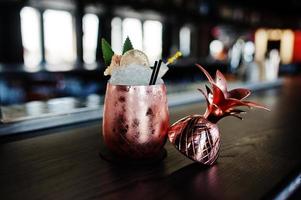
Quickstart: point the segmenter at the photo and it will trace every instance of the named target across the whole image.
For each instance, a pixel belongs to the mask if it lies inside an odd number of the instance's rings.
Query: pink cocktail
[[[134,159],[143,159],[155,157],[160,153],[166,141],[168,128],[169,128],[169,116],[166,93],[166,88],[164,84],[134,86],[122,85],[113,85],[108,83],[105,97],[103,121],[103,134],[104,142],[109,149],[116,154]]]

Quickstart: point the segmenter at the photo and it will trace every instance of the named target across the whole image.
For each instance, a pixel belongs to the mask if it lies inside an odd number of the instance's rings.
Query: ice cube
[[[127,66],[122,66],[112,72],[111,77],[109,81],[111,84],[118,85],[148,85],[151,77],[152,71],[150,68],[140,65],[135,64],[131,64]],[[156,84],[163,83],[163,80],[159,77],[156,82]]]

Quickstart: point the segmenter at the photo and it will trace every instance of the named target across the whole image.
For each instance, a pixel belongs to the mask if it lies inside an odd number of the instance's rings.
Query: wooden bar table
[[[273,198],[283,199],[289,196],[301,183],[300,169],[301,165],[301,77],[287,78],[281,88],[259,91],[250,99],[267,105],[273,111],[269,112],[254,109],[245,115],[243,121],[233,118],[227,118],[218,123],[222,137],[222,144],[218,161],[214,166],[205,168],[181,155],[168,141],[166,145],[167,157],[161,162],[151,165],[123,165],[107,162],[99,157],[101,146],[100,138],[101,130],[101,121],[85,123],[12,136],[2,137],[0,147],[0,199],[114,199],[250,199]],[[205,103],[194,103],[186,105],[175,107],[170,110],[171,116],[171,122],[193,113],[204,113]],[[300,198],[300,189],[295,193],[292,197]]]

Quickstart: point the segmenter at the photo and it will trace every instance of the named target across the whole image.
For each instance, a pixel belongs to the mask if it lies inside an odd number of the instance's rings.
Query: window
[[[123,44],[122,37],[122,20],[118,17],[114,17],[111,23],[111,44],[112,48],[117,54],[121,54],[122,52],[122,42]]]
[[[117,54],[121,54],[123,42],[127,36],[129,36],[133,45],[135,49],[139,49],[144,51],[148,55],[150,62],[160,58],[162,53],[162,23],[158,21],[152,20],[146,20],[142,27],[142,23],[139,19],[131,18],[126,18],[123,20],[116,16],[111,23],[112,28],[111,31],[111,44],[112,48]]]
[[[152,63],[160,58],[161,58],[162,50],[162,23],[158,21],[148,20],[144,22],[143,27],[143,48],[145,52],[148,56],[151,63]]]
[[[95,63],[96,59],[97,38],[98,36],[98,25],[99,21],[97,16],[94,14],[85,14],[83,18],[83,33],[84,31],[83,40],[83,58],[85,63],[90,64]]]
[[[70,70],[75,60],[76,56],[75,37],[73,29],[73,21],[72,16],[69,12],[65,11],[51,10],[46,10],[43,15],[44,24],[45,42],[45,56],[46,62],[50,64],[49,70]]]
[[[191,29],[189,27],[185,26],[180,29],[179,37],[180,49],[180,50],[183,54],[183,56],[188,56],[190,55],[191,45]]]
[[[24,51],[24,57],[25,69],[31,71],[39,70],[38,69],[38,64],[40,63],[41,59],[41,38],[39,13],[36,9],[29,7],[24,7],[21,11],[20,15],[21,17],[21,28],[22,40]]]
[[[123,41],[125,40],[127,36],[129,36],[134,47],[134,48],[142,50],[142,24],[140,20],[139,19],[131,18],[125,18],[122,23],[123,33]]]

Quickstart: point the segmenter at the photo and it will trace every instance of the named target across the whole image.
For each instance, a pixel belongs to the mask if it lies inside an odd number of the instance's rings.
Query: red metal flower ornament
[[[206,85],[207,95],[202,89],[198,89],[205,97],[207,104],[207,109],[204,115],[205,118],[214,123],[218,122],[222,118],[228,116],[233,116],[242,119],[238,114],[245,112],[234,107],[242,106],[255,107],[263,109],[270,110],[269,109],[257,103],[243,100],[251,94],[250,90],[243,88],[239,88],[228,91],[227,87],[227,83],[225,78],[221,72],[217,69],[215,82],[208,72],[200,65],[196,64],[196,66],[200,68],[208,79],[212,87],[212,90]]]
[[[228,91],[226,79],[220,71],[216,71],[216,77],[215,81],[205,69],[199,65],[196,64],[206,76],[211,84],[211,89],[206,85],[206,94],[202,89],[198,89],[205,97],[207,104],[207,108],[204,115],[194,115],[188,116],[178,121],[171,126],[168,133],[169,139],[179,151],[191,159],[206,165],[211,165],[217,160],[220,143],[220,136],[218,128],[216,124],[221,118],[228,116],[233,116],[242,119],[239,114],[246,112],[237,108],[237,107],[246,106],[250,108],[254,107],[269,110],[266,107],[254,102],[243,100],[251,94],[250,90],[242,88],[239,88]]]

